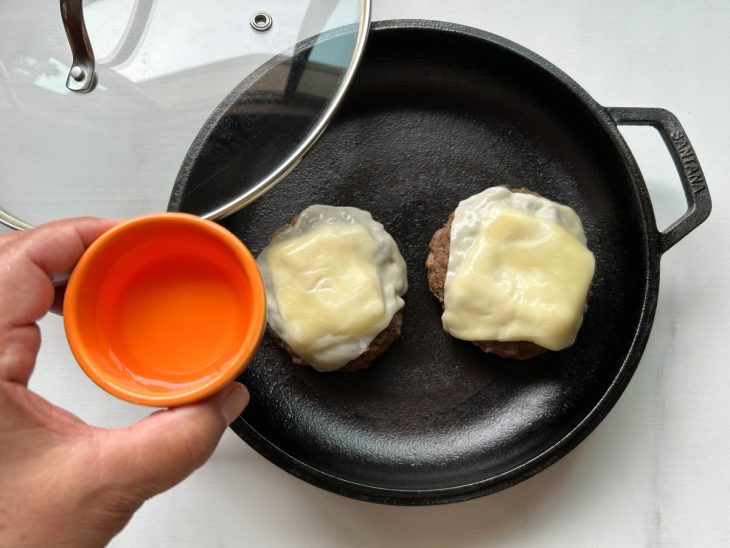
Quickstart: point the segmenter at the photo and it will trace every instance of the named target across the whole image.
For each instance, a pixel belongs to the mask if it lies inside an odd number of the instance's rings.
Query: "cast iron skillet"
[[[590,433],[613,406],[637,367],[652,325],[659,284],[660,256],[708,217],[711,207],[709,192],[695,154],[677,119],[665,110],[649,108],[604,108],[552,64],[514,43],[482,31],[451,24],[422,21],[395,21],[375,23],[360,70],[342,110],[320,141],[290,176],[263,198],[222,222],[258,254],[272,232],[313,202],[369,209],[395,238],[407,262],[409,281],[402,336],[369,370],[352,374],[324,374],[291,365],[288,356],[267,338],[243,377],[252,394],[251,405],[232,428],[259,453],[295,476],[339,494],[374,502],[415,505],[453,502],[491,493],[526,479],[562,457]],[[449,337],[441,328],[439,303],[428,291],[424,264],[430,237],[462,199],[495,184],[524,186],[574,208],[582,219],[597,267],[587,314],[575,345],[522,363],[483,354],[475,346]],[[249,138],[236,115],[237,89],[210,118],[192,146],[172,194],[170,210],[197,211],[201,181],[218,176],[213,193],[234,192],[241,180],[231,170],[215,176],[215,166],[225,164],[241,140]],[[635,161],[616,127],[621,124],[654,126],[660,132],[677,167],[689,208],[665,233],[657,231],[649,196]]]

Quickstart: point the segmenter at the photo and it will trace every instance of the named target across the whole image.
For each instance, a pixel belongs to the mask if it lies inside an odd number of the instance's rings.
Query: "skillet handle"
[[[665,252],[707,219],[712,209],[712,202],[703,172],[690,141],[676,116],[665,109],[657,108],[607,107],[607,112],[617,125],[647,125],[656,128],[666,145],[671,155],[683,186],[688,208],[684,214],[664,231],[659,233],[659,240],[662,253]]]

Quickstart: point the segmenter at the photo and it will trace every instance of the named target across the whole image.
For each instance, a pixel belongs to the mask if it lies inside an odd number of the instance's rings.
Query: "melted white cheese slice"
[[[381,224],[374,221],[369,213],[355,208],[315,205],[304,210],[295,225],[276,237],[257,259],[267,289],[267,316],[270,327],[295,353],[320,371],[335,371],[364,352],[376,335],[386,328],[396,312],[404,306],[402,296],[407,290],[406,265],[394,241]]]
[[[461,202],[455,212],[451,230],[450,253],[444,291],[444,312],[442,318],[444,329],[457,338],[472,341],[529,341],[551,350],[561,350],[573,344],[582,321],[585,305],[595,268],[594,255],[586,248],[586,240],[580,220],[572,209],[541,197],[511,191],[502,187],[492,187]]]

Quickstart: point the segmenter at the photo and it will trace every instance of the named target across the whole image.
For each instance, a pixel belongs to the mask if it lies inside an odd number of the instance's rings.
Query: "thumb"
[[[239,416],[249,401],[249,392],[242,384],[235,382],[219,393],[206,400],[190,405],[159,411],[127,428],[107,432],[108,436],[104,449],[109,451],[109,472],[132,493],[138,494],[147,499],[176,485],[208,460],[228,425]]]

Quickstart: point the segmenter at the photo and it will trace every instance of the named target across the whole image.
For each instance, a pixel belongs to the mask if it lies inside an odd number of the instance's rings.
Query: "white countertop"
[[[466,503],[420,508],[387,507],[347,499],[315,488],[279,470],[228,431],[209,463],[180,485],[148,502],[112,544],[116,546],[454,546],[600,546],[729,545],[730,439],[728,435],[730,374],[723,339],[730,327],[730,290],[726,269],[730,268],[729,224],[730,122],[730,2],[716,1],[548,1],[412,0],[400,2],[374,1],[374,19],[421,18],[459,22],[502,35],[540,54],[569,74],[601,104],[616,106],[660,106],[671,110],[682,122],[702,164],[715,206],[710,219],[663,257],[660,297],[650,341],[635,376],[611,413],[577,449],[542,473],[506,491]],[[149,411],[120,402],[95,387],[77,367],[66,343],[60,317],[50,316],[42,321],[43,344],[31,385],[37,392],[94,424],[108,426],[127,424]],[[682,191],[660,138],[647,128],[624,132],[636,154],[652,194],[660,226],[665,226],[683,212]],[[55,215],[59,217],[69,214],[60,203]]]

